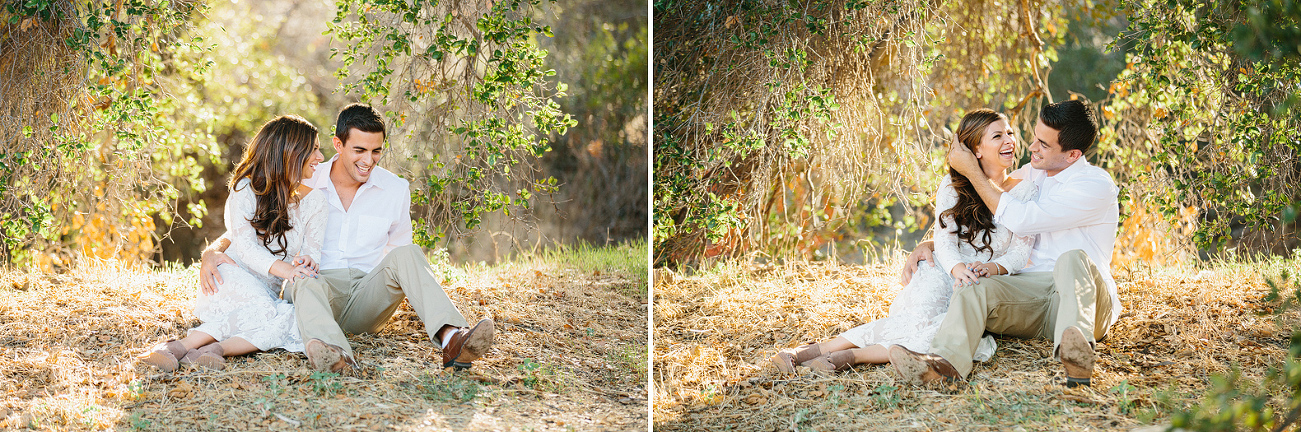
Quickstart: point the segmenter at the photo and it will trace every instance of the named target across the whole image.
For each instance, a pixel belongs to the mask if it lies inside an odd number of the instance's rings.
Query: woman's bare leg
[[[822,355],[826,355],[838,351],[857,348],[856,345],[844,338],[838,336],[838,337],[817,344],[820,350]]]
[[[223,350],[224,356],[235,356],[260,351],[256,346],[239,337],[233,337],[219,343]],[[197,331],[193,331],[186,337],[180,341],[187,349],[192,350],[217,342],[213,337],[205,333]]]
[[[250,353],[260,351],[256,346],[239,337],[232,337],[220,342],[223,349],[223,353],[225,357],[231,357]]]
[[[193,350],[217,341],[212,336],[200,331],[191,331],[189,335],[182,339],[180,341],[187,350]]]
[[[889,363],[888,351],[888,347],[878,344],[874,344],[866,347],[853,349],[851,351],[854,355],[854,364],[862,364],[866,363],[877,364]]]

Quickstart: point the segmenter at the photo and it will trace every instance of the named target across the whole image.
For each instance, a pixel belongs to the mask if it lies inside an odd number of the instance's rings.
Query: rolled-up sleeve
[[[1116,222],[1117,214],[1116,210],[1118,189],[1108,179],[1096,177],[1083,177],[1057,186],[1036,200],[1023,202],[1003,196],[995,212],[995,221],[1005,226],[1018,235],[1026,236],[1063,230],[1101,223]]]
[[[399,209],[390,227],[388,240],[384,249],[385,254],[398,247],[413,244],[413,234],[412,221],[410,215],[410,195],[407,193],[400,196]]]

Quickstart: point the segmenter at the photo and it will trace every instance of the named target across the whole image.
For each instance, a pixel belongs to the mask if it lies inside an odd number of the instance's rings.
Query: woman
[[[278,293],[282,282],[315,276],[327,217],[326,201],[323,194],[300,183],[312,176],[323,157],[319,147],[317,128],[298,116],[286,115],[265,123],[247,148],[229,183],[231,193],[226,203],[224,215],[231,242],[228,254],[239,266],[225,264],[217,268],[223,281],[213,290],[203,290],[196,301],[195,313],[203,323],[182,339],[161,344],[142,357],[143,361],[165,371],[174,371],[179,363],[194,363],[207,368],[223,369],[226,357],[279,348],[302,353],[303,346],[295,320],[292,304],[280,299]]]
[[[918,352],[927,352],[946,311],[954,288],[977,283],[977,278],[1017,272],[1026,265],[1032,245],[1032,238],[1016,236],[1005,228],[994,223],[992,211],[986,207],[967,178],[950,169],[950,173],[942,181],[936,198],[935,259],[939,265],[922,266],[892,304],[889,316],[854,328],[833,339],[778,353],[770,359],[782,372],[793,372],[796,364],[823,371],[843,370],[854,364],[889,362],[887,347],[897,344]],[[976,155],[986,175],[1015,199],[1026,200],[1035,194],[1035,185],[1029,181],[1017,188],[1021,180],[1008,177],[1008,170],[1015,162],[1016,138],[1005,116],[988,109],[981,109],[963,116],[956,138]],[[974,357],[980,361],[987,360],[996,348],[992,337],[984,336]]]

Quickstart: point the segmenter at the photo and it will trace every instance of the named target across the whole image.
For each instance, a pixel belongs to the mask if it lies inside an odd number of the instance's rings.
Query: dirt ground
[[[143,270],[102,262],[86,263],[59,275],[12,271],[0,275],[0,429],[89,430],[647,430],[646,355],[646,278],[632,270],[549,264],[538,261],[453,271],[446,290],[468,320],[491,316],[498,323],[495,347],[469,371],[440,370],[440,353],[429,340],[416,316],[406,304],[380,333],[350,336],[362,369],[354,377],[311,372],[303,355],[280,350],[230,359],[225,371],[185,368],[166,374],[138,362],[135,357],[154,343],[183,335],[186,329],[198,324],[191,311],[197,280],[193,269]],[[644,262],[645,252],[634,252]]]
[[[1217,375],[1240,370],[1244,387],[1257,386],[1269,367],[1280,365],[1286,356],[1289,335],[1301,322],[1301,315],[1294,308],[1281,316],[1275,313],[1280,303],[1263,301],[1268,292],[1266,277],[1277,280],[1283,271],[1298,274],[1298,261],[1273,260],[1248,264],[1218,263],[1196,268],[1143,269],[1116,275],[1125,312],[1105,340],[1097,345],[1099,357],[1092,386],[1066,389],[1061,364],[1050,359],[1051,341],[998,338],[998,351],[990,362],[977,364],[965,387],[937,390],[916,388],[900,382],[889,365],[861,365],[844,372],[821,375],[801,366],[795,375],[781,375],[767,360],[779,350],[829,338],[862,323],[885,315],[898,290],[898,264],[859,266],[802,262],[777,265],[724,264],[688,277],[657,269],[655,283],[654,414],[655,430],[820,430],[994,431],[1011,430],[1125,430],[1169,422],[1170,414],[1197,404]]]

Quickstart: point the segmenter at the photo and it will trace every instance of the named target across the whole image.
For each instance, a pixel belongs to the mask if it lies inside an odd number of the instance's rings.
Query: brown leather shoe
[[[817,343],[807,345],[791,350],[784,350],[774,355],[770,360],[779,371],[783,373],[795,373],[795,365],[799,365],[817,358],[821,356],[820,347]]]
[[[305,344],[305,352],[313,370],[320,372],[344,373],[351,369],[357,367],[355,360],[340,347],[325,342],[314,337]]]
[[[914,385],[924,385],[939,384],[962,381],[962,377],[948,361],[938,355],[917,353],[899,345],[891,345],[888,351],[889,359],[891,364],[899,375],[906,381]]]
[[[442,349],[443,368],[452,367],[456,370],[470,369],[472,361],[479,359],[490,349],[494,338],[494,322],[490,319],[485,318],[476,323],[473,327],[456,329],[450,339],[449,343]]]
[[[1068,328],[1064,331],[1059,348],[1059,357],[1064,367],[1067,379],[1066,383],[1067,387],[1086,386],[1091,385],[1091,377],[1093,373],[1095,358],[1095,352],[1081,330],[1073,326]]]
[[[185,356],[188,351],[179,341],[172,340],[157,345],[148,352],[139,357],[142,362],[153,366],[165,372],[171,372],[176,370],[180,359]]]

